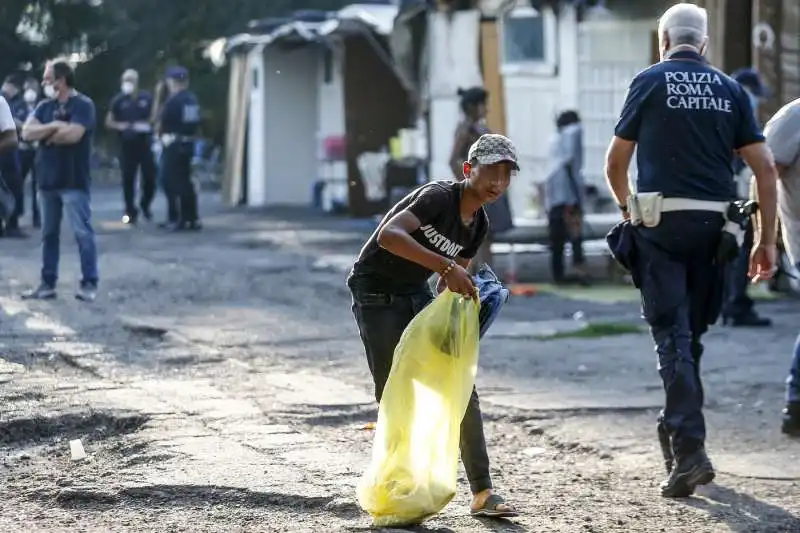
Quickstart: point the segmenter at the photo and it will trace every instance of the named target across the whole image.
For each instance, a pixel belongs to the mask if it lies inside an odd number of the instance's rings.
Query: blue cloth
[[[60,245],[61,223],[65,214],[74,235],[78,246],[82,274],[81,285],[96,285],[98,281],[98,261],[94,230],[91,221],[90,197],[87,191],[74,190],[51,190],[41,191],[40,198],[42,221],[42,262],[41,281],[54,289],[57,284],[60,255]]]
[[[57,121],[79,124],[85,128],[86,132],[77,144],[69,145],[54,145],[43,142],[39,144],[36,166],[37,181],[40,189],[58,191],[67,189],[89,191],[91,180],[91,157],[93,137],[96,126],[96,114],[94,102],[84,94],[74,93],[64,103],[53,99],[44,100],[35,109],[34,116],[42,125]]]
[[[643,316],[650,327],[658,356],[658,366],[666,394],[665,406],[661,417],[671,437],[675,455],[680,456],[695,452],[705,441],[705,423],[702,411],[704,395],[700,372],[700,361],[703,351],[701,337],[717,319],[721,308],[724,285],[724,264],[717,264],[715,255],[720,241],[723,217],[715,213],[688,211],[662,214],[661,224],[654,228],[634,227],[627,221],[618,224],[607,234],[607,242],[614,258],[631,273],[635,286],[641,291]]]
[[[789,375],[787,379],[787,403],[800,403],[800,336],[799,334],[794,347],[794,353]]]
[[[764,137],[755,121],[751,105],[744,88],[726,75],[712,67],[698,53],[681,51],[639,73],[630,84],[623,109],[615,129],[615,136],[638,144],[637,155],[638,171],[637,192],[662,192],[664,196],[714,201],[736,200],[733,176],[733,151],[751,144],[764,141]]]
[[[501,283],[491,268],[487,265],[483,265],[473,278],[476,286],[478,288],[481,307],[479,314],[480,332],[480,337],[482,338],[499,314],[503,306],[507,301],[509,297],[509,291]]]
[[[201,112],[199,103],[195,94],[188,90],[182,90],[172,95],[171,95],[164,105],[161,112],[161,131],[165,134],[172,134],[184,136],[193,136],[197,134],[201,120]]]

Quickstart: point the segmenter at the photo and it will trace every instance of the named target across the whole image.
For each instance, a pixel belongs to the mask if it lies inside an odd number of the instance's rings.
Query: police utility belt
[[[188,143],[192,143],[195,141],[195,137],[191,136],[187,136],[174,134],[162,134],[160,137],[161,142],[165,148],[166,147],[176,142]]]
[[[631,222],[634,226],[655,227],[660,224],[662,212],[689,211],[702,211],[719,213],[724,216],[723,238],[718,251],[718,258],[725,261],[730,261],[738,257],[738,250],[743,244],[745,232],[751,222],[751,217],[757,209],[757,204],[752,201],[736,201],[732,202],[699,200],[686,198],[665,198],[661,192],[635,193],[628,198],[628,208]]]

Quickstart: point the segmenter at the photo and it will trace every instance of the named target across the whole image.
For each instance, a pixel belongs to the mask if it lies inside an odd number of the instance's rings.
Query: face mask
[[[24,94],[24,100],[28,103],[32,103],[36,102],[38,95],[36,91],[32,89],[27,89]]]
[[[121,91],[125,94],[131,94],[133,93],[135,89],[135,85],[131,82],[126,81],[121,84]]]
[[[43,86],[45,96],[50,99],[55,98],[56,94],[56,91],[52,84],[48,84]]]

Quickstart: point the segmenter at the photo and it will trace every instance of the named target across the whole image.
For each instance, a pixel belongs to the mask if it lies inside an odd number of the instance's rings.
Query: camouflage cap
[[[495,134],[483,134],[470,148],[468,154],[468,162],[476,162],[481,165],[489,165],[504,162],[510,162],[515,170],[519,170],[517,155],[517,150],[512,141],[503,135]]]

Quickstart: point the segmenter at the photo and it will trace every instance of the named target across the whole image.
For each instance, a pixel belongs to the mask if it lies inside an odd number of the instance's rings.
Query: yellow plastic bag
[[[442,510],[456,493],[460,426],[474,385],[479,353],[479,303],[446,290],[412,320],[404,332],[395,350],[392,368],[380,404],[371,463],[357,486],[359,505],[372,516],[376,527],[395,527],[418,524]]]

